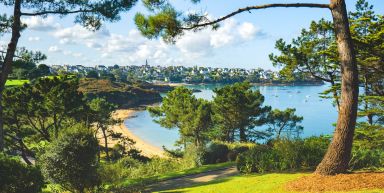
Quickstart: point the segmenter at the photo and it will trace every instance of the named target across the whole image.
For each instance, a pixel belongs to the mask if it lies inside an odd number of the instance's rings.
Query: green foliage
[[[206,149],[204,153],[204,163],[206,164],[210,164],[226,162],[228,159],[229,148],[225,144],[212,142]]]
[[[44,180],[39,168],[33,166],[29,166],[21,162],[19,157],[13,157],[0,153],[0,193],[36,193],[40,192],[44,184]]]
[[[384,127],[381,125],[371,125],[365,122],[363,123],[358,123],[355,133],[354,140],[354,146],[352,152],[352,157],[350,163],[351,169],[372,169],[379,168],[384,166]]]
[[[298,125],[303,119],[303,117],[295,115],[295,113],[296,109],[288,108],[286,110],[282,111],[278,109],[275,109],[270,112],[269,113],[267,117],[267,123],[269,127],[268,130],[270,132],[275,133],[276,138],[287,137],[289,138],[292,137],[298,138],[300,133],[302,132],[303,128],[302,126]]]
[[[108,143],[108,139],[111,137],[122,138],[121,134],[114,133],[109,127],[111,125],[116,125],[116,124],[121,122],[121,120],[114,119],[112,115],[113,111],[116,109],[116,105],[109,103],[106,99],[102,98],[96,98],[87,103],[90,109],[90,114],[88,118],[89,122],[94,124],[95,128],[95,133],[101,133],[103,137],[104,143],[104,150],[106,154],[106,160],[110,160],[109,150]],[[120,147],[124,150],[120,153],[124,154],[126,149],[130,149],[134,143],[134,141],[129,139],[130,138],[126,138],[124,141],[126,145]],[[116,154],[113,156],[117,156]],[[113,152],[117,153],[116,151]]]
[[[187,145],[183,155],[183,161],[184,159],[185,163],[190,164],[191,167],[196,167],[201,166],[203,165],[205,160],[204,161],[205,151],[205,147],[201,146],[197,146],[193,144],[188,144],[190,145]]]
[[[178,128],[180,135],[181,139],[178,141],[182,144],[187,145],[187,143],[192,143],[196,146],[202,146],[205,142],[207,138],[206,133],[212,125],[211,114],[211,104],[207,101],[202,99],[198,99],[193,95],[192,91],[184,87],[179,87],[168,93],[166,97],[163,98],[163,104],[159,107],[151,107],[148,109],[152,116],[159,118],[155,120],[155,121],[164,127],[169,128]]]
[[[354,148],[352,152],[352,157],[349,163],[350,169],[354,170],[361,169],[375,169],[384,167],[384,150],[382,149],[374,149],[358,148]]]
[[[239,171],[243,173],[263,173],[269,171],[280,171],[304,169],[313,169],[318,165],[324,156],[330,142],[329,138],[321,137],[312,137],[305,139],[294,139],[296,140],[279,139],[271,142],[271,146],[263,145],[258,145],[239,155],[236,160]]]
[[[264,96],[258,91],[251,90],[251,85],[247,82],[224,86],[223,88],[213,90],[216,95],[213,100],[213,105],[215,129],[213,132],[213,138],[216,139],[230,142],[234,142],[237,138],[243,142],[253,139],[263,138],[267,135],[263,132],[252,129],[256,126],[262,125],[266,120],[267,112],[271,110],[269,106],[262,106],[264,101]]]
[[[6,84],[4,85],[9,86],[21,86],[25,84],[29,83],[29,80],[7,80]]]
[[[39,165],[41,165],[43,174],[50,182],[59,184],[64,188],[70,191],[77,192],[83,192],[88,189],[92,189],[99,184],[99,181],[97,173],[97,161],[96,157],[98,149],[98,142],[91,130],[85,128],[81,125],[68,129],[61,133],[58,139],[53,142],[47,149],[45,153],[38,160]]]
[[[129,157],[124,157],[120,159],[113,163],[101,163],[98,169],[98,173],[100,178],[101,183],[105,185],[110,184],[112,184],[120,181],[125,178],[127,178],[130,174],[129,169],[138,167],[141,163],[137,160]]]
[[[29,1],[21,3],[21,8],[28,8],[28,13],[39,16],[40,15],[45,16],[49,14],[57,14],[63,16],[70,14],[75,14],[75,22],[80,24],[91,29],[96,30],[100,28],[103,21],[111,22],[118,21],[120,18],[119,13],[129,11],[133,5],[134,6],[137,0],[113,0],[89,2],[87,1],[73,1],[61,0],[56,2],[52,2],[48,0],[44,0],[42,1]],[[14,1],[5,1],[1,3],[7,6],[14,6]]]
[[[182,148],[172,149],[168,149],[164,146],[162,146],[163,149],[166,155],[170,156],[168,157],[177,158],[182,158],[184,154],[184,152]]]
[[[251,173],[255,172],[259,173],[263,173],[274,168],[272,164],[274,163],[274,156],[272,152],[271,148],[265,145],[260,145],[254,147],[243,153],[242,153],[238,156],[236,161],[238,170],[243,173]]]
[[[137,26],[143,35],[151,39],[161,37],[168,42],[173,42],[174,40],[173,38],[182,33],[182,30],[180,29],[181,25],[180,21],[176,20],[179,15],[174,8],[169,5],[164,5],[159,12],[155,15],[147,17],[140,13],[136,14],[134,19]]]

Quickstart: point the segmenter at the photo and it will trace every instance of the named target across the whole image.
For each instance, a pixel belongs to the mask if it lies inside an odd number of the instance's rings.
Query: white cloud
[[[82,57],[84,55],[81,53],[73,53],[72,56],[75,57]]]
[[[97,42],[97,40],[105,38],[110,36],[110,32],[104,27],[103,27],[97,31],[91,31],[77,24],[71,27],[63,28],[61,28],[56,30],[53,35],[57,38],[59,39],[60,44],[84,44],[88,47],[89,47],[93,48],[98,47]]]
[[[23,18],[21,22],[27,24],[28,29],[29,29],[37,31],[49,31],[54,30],[60,28],[60,24],[54,21],[54,17],[53,16],[49,16],[45,18],[36,16],[32,16],[34,17]]]
[[[208,29],[197,32],[186,32],[182,38],[175,44],[184,54],[187,57],[195,58],[208,55],[213,53],[213,49],[237,44],[241,44],[246,42],[258,35],[259,30],[251,23],[248,22],[240,23],[233,19],[229,19],[224,22],[220,28],[214,31]]]
[[[48,49],[49,52],[60,52],[63,51],[59,48],[57,47],[59,46],[50,46]]]
[[[39,41],[40,39],[41,38],[36,36],[34,37],[28,37],[28,41],[32,42],[35,41]]]
[[[94,32],[86,29],[77,24],[66,28],[58,28],[52,35],[57,38],[60,44],[64,44],[63,48],[67,45],[81,45],[90,50],[82,54],[69,51],[64,51],[55,46],[51,46],[49,52],[61,52],[66,56],[78,58],[76,61],[88,60],[89,64],[101,63],[108,64],[118,63],[122,65],[131,64],[143,64],[147,58],[151,64],[162,65],[172,65],[179,64],[190,65],[194,63],[196,58],[213,55],[216,48],[235,46],[247,42],[260,34],[260,30],[251,23],[245,22],[240,23],[233,19],[224,22],[220,28],[215,31],[207,29],[196,32],[188,31],[181,37],[177,41],[175,45],[166,44],[162,39],[149,40],[143,37],[137,29],[130,30],[125,34],[110,33],[106,28],[102,28],[98,31]]]
[[[238,27],[238,31],[242,38],[247,39],[252,39],[259,30],[257,30],[257,29],[253,24],[248,22],[245,22]]]
[[[211,38],[208,32],[209,31],[202,31],[197,33],[191,32],[186,32],[182,38],[176,42],[176,46],[186,57],[191,58],[200,57],[206,55],[210,52],[210,42]]]

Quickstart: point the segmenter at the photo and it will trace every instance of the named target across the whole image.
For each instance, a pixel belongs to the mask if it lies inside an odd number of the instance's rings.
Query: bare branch
[[[179,29],[188,30],[195,29],[195,28],[208,26],[211,25],[216,24],[229,18],[236,15],[246,11],[249,12],[252,10],[281,7],[285,8],[294,7],[298,7],[317,8],[326,8],[330,9],[330,5],[329,4],[325,4],[305,3],[293,3],[291,4],[268,4],[256,6],[250,6],[243,8],[238,9],[238,10],[231,13],[225,16],[215,20],[208,22],[199,24],[199,23],[193,25],[188,27],[182,27]]]
[[[95,10],[91,10],[79,9],[80,10],[66,11],[45,11],[33,13],[28,13],[22,12],[21,15],[24,16],[38,16],[50,14],[61,14],[61,15],[77,13],[94,12],[95,12]]]

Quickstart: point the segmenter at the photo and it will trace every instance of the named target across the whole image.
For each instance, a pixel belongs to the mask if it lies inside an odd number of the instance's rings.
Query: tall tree
[[[222,17],[213,20],[205,14],[191,13],[184,17],[173,8],[168,1],[146,0],[145,5],[149,7],[153,14],[148,17],[142,14],[135,15],[135,22],[142,33],[149,38],[153,38],[162,37],[166,40],[171,42],[185,30],[198,30],[208,26],[216,28],[218,23],[241,13],[255,10],[280,7],[296,7],[319,8],[329,9],[332,16],[339,56],[340,59],[341,85],[340,108],[334,136],[333,140],[323,160],[315,171],[320,174],[329,175],[346,172],[348,168],[348,164],[350,159],[354,132],[355,128],[357,115],[358,93],[359,92],[358,85],[358,72],[354,48],[352,42],[345,0],[330,0],[329,4],[304,3],[270,4],[250,6],[241,8]],[[191,0],[194,2],[199,2],[199,0]]]
[[[269,126],[268,130],[275,133],[277,139],[278,138],[279,139],[284,133],[287,138],[293,137],[291,136],[298,137],[301,132],[302,132],[303,128],[302,126],[298,125],[303,119],[303,117],[295,115],[295,113],[296,109],[293,109],[289,108],[283,111],[282,111],[278,109],[275,109],[271,111],[268,115],[267,120],[268,118],[267,125],[270,125]]]
[[[357,59],[360,75],[360,82],[362,83],[364,92],[360,95],[361,102],[359,116],[365,116],[369,125],[373,125],[380,114],[377,109],[380,107],[380,101],[384,100],[383,95],[384,97],[384,51],[381,49],[384,45],[383,35],[384,29],[384,19],[383,15],[376,15],[373,10],[373,6],[364,0],[358,0],[356,4],[356,11],[350,13],[351,27],[353,40],[356,47]],[[383,98],[380,100],[376,99]]]
[[[211,118],[211,105],[208,101],[201,99],[196,99],[193,95],[192,91],[184,87],[178,87],[164,97],[162,105],[158,107],[154,107],[148,108],[152,116],[158,119],[154,120],[162,126],[170,129],[175,128],[179,129],[180,137],[179,143],[183,144],[185,146],[189,143],[193,143],[194,145],[199,147],[203,145],[206,139],[206,133],[211,126],[212,121]]]
[[[53,78],[54,79],[47,78],[38,80],[33,84],[28,84],[18,87],[12,87],[5,90],[2,105],[7,107],[4,111],[4,121],[6,149],[8,151],[19,152],[26,163],[29,163],[28,157],[35,158],[37,149],[33,148],[36,144],[54,141],[63,128],[68,127],[80,122],[85,124],[87,120],[86,112],[88,112],[86,104],[81,93],[77,92],[78,86],[77,80],[72,80]]]
[[[336,43],[334,34],[334,30],[331,22],[322,19],[318,22],[312,22],[308,30],[304,28],[298,38],[293,39],[291,44],[288,44],[280,38],[276,43],[274,47],[282,53],[280,55],[270,54],[270,58],[274,66],[282,66],[281,74],[289,79],[294,79],[295,75],[304,73],[310,75],[319,80],[327,82],[332,86],[323,93],[325,95],[331,93],[338,109],[340,105],[339,99],[340,75],[340,62],[338,58]]]
[[[100,181],[97,174],[97,160],[96,158],[98,142],[90,129],[88,129],[81,125],[77,125],[74,127],[65,129],[61,134],[57,140],[50,144],[45,152],[38,160],[42,168],[42,172],[46,179],[53,183],[59,184],[66,190],[78,193],[93,192],[94,188],[98,185]]]
[[[120,120],[114,119],[112,115],[113,111],[116,109],[116,105],[115,105],[111,103],[107,102],[107,100],[102,98],[96,98],[89,102],[88,106],[89,105],[91,112],[90,120],[88,120],[95,124],[94,125],[96,129],[96,135],[100,133],[101,132],[104,142],[104,148],[106,155],[107,160],[109,161],[110,159],[108,144],[108,138],[115,134],[114,133],[109,127],[112,125],[117,125],[115,124],[120,123]]]
[[[103,21],[107,21],[112,22],[120,19],[119,13],[127,11],[138,1],[136,0],[114,0],[94,1],[86,0],[82,1],[64,0],[53,1],[49,0],[29,0],[31,1],[17,0],[12,1],[6,0],[0,0],[0,3],[4,6],[13,8],[13,14],[9,17],[5,16],[1,16],[0,21],[1,26],[0,33],[9,30],[11,33],[11,38],[9,42],[4,60],[1,64],[0,81],[0,103],[2,99],[2,95],[8,76],[12,69],[12,65],[21,31],[23,26],[21,22],[21,17],[36,16],[42,16],[42,17],[53,14],[64,16],[70,14],[75,14],[76,16],[75,22],[79,23],[88,28],[96,30],[100,28]],[[4,147],[3,118],[2,119],[3,106],[0,106],[0,151],[2,151]],[[8,20],[12,17],[11,21]]]
[[[266,113],[272,109],[268,106],[262,106],[264,101],[264,96],[258,91],[253,91],[250,84],[246,82],[225,86],[222,88],[214,90],[215,94],[214,100],[214,119],[219,131],[218,133],[222,133],[221,139],[232,142],[236,140],[235,135],[238,135],[239,141],[245,142],[253,138],[258,138],[263,137],[262,132],[255,131],[253,127],[260,125],[265,121]]]

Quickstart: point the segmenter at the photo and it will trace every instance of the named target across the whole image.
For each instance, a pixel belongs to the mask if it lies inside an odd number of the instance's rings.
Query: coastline
[[[136,142],[134,146],[139,150],[142,151],[142,154],[148,157],[152,157],[156,156],[161,157],[165,157],[164,152],[162,149],[146,142],[132,133],[129,129],[124,123],[124,120],[132,116],[138,110],[132,109],[118,109],[112,114],[113,118],[123,120],[122,124],[112,126],[111,128],[114,132],[118,133],[122,133],[123,136],[128,137]],[[109,144],[112,145],[111,147],[119,141],[111,139]]]
[[[312,81],[314,82],[268,82],[250,83],[250,84],[254,86],[319,86],[324,85],[324,82],[316,81]],[[237,82],[230,83],[228,83],[222,82],[223,83],[217,82],[218,83],[212,82],[213,83],[208,82],[196,83],[190,83],[182,82],[178,83],[168,82],[157,82],[152,84],[155,84],[153,85],[168,86],[175,87],[182,86],[186,86],[205,85],[211,85],[220,84],[224,85],[229,84],[233,84]]]

